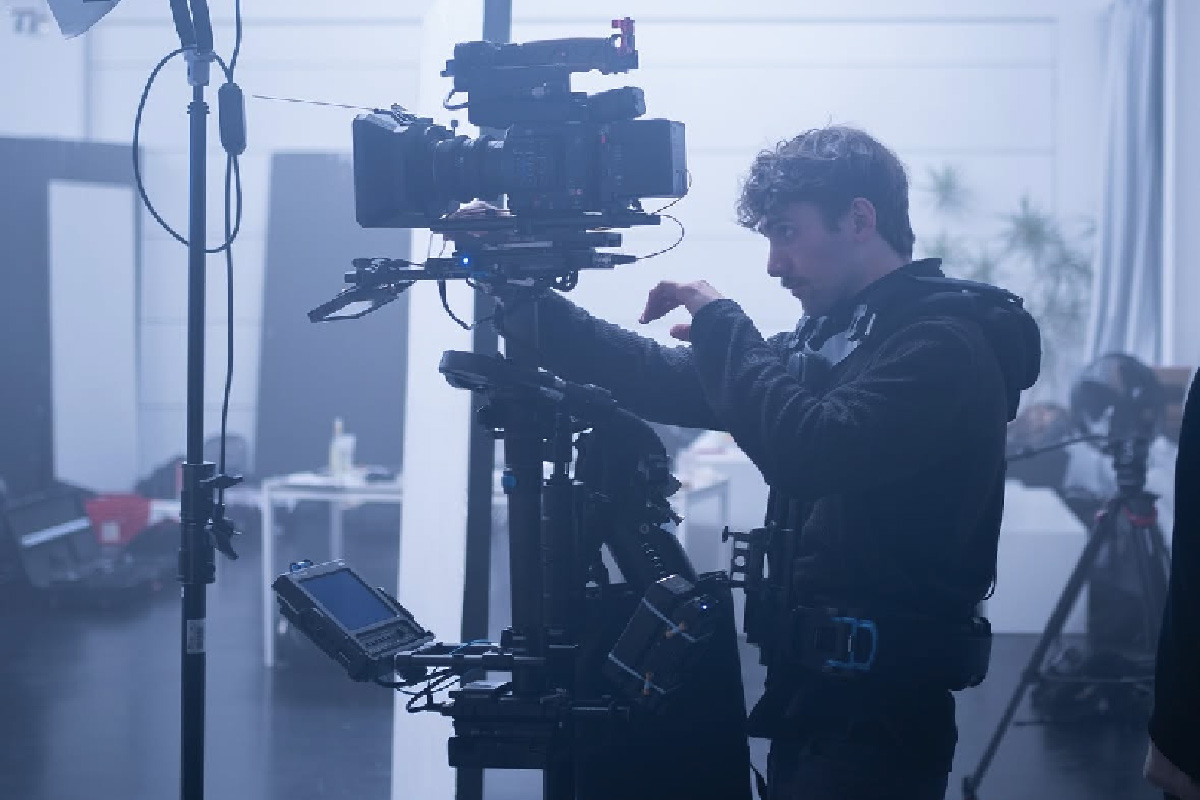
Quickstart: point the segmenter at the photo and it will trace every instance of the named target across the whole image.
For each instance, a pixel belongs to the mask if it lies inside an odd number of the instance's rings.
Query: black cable
[[[220,420],[219,459],[218,474],[226,475],[226,447],[227,429],[234,361],[234,291],[233,286],[234,276],[232,250],[231,219],[231,179],[233,174],[239,174],[238,184],[240,188],[240,172],[237,158],[227,154],[224,188],[224,228],[226,239],[229,244],[225,249],[225,258],[227,289],[226,305],[227,323],[227,361]],[[218,489],[218,503],[224,505],[224,487]]]
[[[468,324],[455,314],[449,305],[447,283],[443,280],[437,281],[439,295],[443,308],[453,321],[465,330],[472,331],[475,325]],[[432,251],[433,241],[432,233],[428,242],[426,257],[426,263],[430,260]],[[441,258],[444,254],[448,243],[447,239],[443,236],[441,249],[437,258]],[[467,284],[475,288],[468,278]]]
[[[651,253],[647,255],[638,257],[639,262],[661,255],[674,249],[684,240],[686,233],[685,227],[679,219],[672,215],[668,214],[662,214],[660,215],[675,222],[679,229],[679,235],[675,242],[666,248],[662,250]]]
[[[446,675],[449,671],[447,668],[442,670],[436,670],[429,674],[416,679],[401,681],[393,681],[376,678],[373,682],[382,687],[387,688],[394,689],[410,696],[425,694],[425,687],[415,691],[410,691],[409,687],[417,686],[439,677]]]
[[[675,205],[690,194],[690,191],[692,187],[692,175],[690,170],[685,170],[685,173],[687,181],[685,191],[680,197],[674,199],[670,202],[651,213],[653,215],[658,215],[667,209]]]
[[[205,249],[206,254],[225,253],[227,288],[227,361],[220,420],[219,457],[219,474],[226,474],[226,443],[234,358],[234,300],[232,244],[240,232],[244,207],[239,161],[237,155],[231,152],[227,154],[224,187],[224,242],[218,247]],[[174,58],[193,48],[178,48],[162,58],[152,70],[143,89],[136,112],[132,142],[133,168],[136,188],[149,213],[174,239],[185,246],[189,246],[189,241],[170,226],[154,206],[147,193],[141,171],[140,156],[140,130],[144,112],[153,83],[163,68]],[[228,65],[216,52],[211,55],[221,68],[227,84],[233,84],[243,38],[243,21],[241,0],[235,0],[235,42]],[[218,504],[224,504],[224,487],[218,490]]]
[[[231,152],[227,154],[224,185],[224,226],[225,242],[223,246],[226,270],[227,360],[220,420],[218,475],[226,475],[227,430],[234,362],[234,275],[232,245],[239,232],[242,215],[242,189],[238,156]],[[228,68],[225,72],[227,83],[234,83],[235,71],[242,44],[243,28],[241,0],[235,0],[235,41]],[[236,186],[237,226],[233,225],[231,218],[231,184]],[[223,486],[218,489],[217,503],[223,508],[225,490]]]
[[[1093,441],[1107,441],[1109,437],[1105,435],[1084,435],[1075,438],[1063,440],[1059,442],[1039,448],[1024,448],[1013,453],[1006,453],[1006,460],[1010,462],[1030,458],[1078,443]]]
[[[179,243],[188,246],[188,240],[169,225],[154,206],[147,193],[141,171],[140,156],[140,130],[145,107],[153,84],[161,70],[175,57],[188,51],[184,48],[178,48],[162,58],[152,70],[143,89],[136,112],[132,141],[132,154],[135,185],[146,208],[159,225]],[[242,216],[242,192],[239,172],[237,176],[236,187],[237,206],[236,219],[231,236],[218,247],[205,249],[205,253],[212,254],[222,252],[229,247],[240,231]],[[221,68],[228,83],[233,83],[233,71],[219,55],[213,54],[213,58]],[[240,0],[239,0],[237,13],[240,14]]]
[[[464,321],[455,314],[448,303],[447,288],[447,282],[444,280],[437,280],[438,292],[443,308],[455,323],[465,330],[472,330],[472,326]]]
[[[456,680],[461,680],[461,676],[448,670],[443,672],[431,675],[425,686],[419,691],[412,693],[410,699],[405,703],[405,708],[408,713],[416,713],[441,709],[445,704],[437,702],[434,698],[434,693],[441,690],[450,682]],[[423,697],[425,701],[423,705],[416,705]]]
[[[136,111],[132,142],[133,170],[136,187],[144,204],[153,217],[178,241],[186,245],[186,240],[172,229],[160,216],[147,195],[141,173],[139,147],[141,121],[145,106],[153,83],[159,73],[171,59],[185,52],[185,48],[180,48],[173,51],[161,59],[152,70],[145,85]]]
[[[239,57],[243,36],[243,22],[242,15],[241,0],[235,0],[235,43],[231,55],[228,72],[230,82],[235,69]]]

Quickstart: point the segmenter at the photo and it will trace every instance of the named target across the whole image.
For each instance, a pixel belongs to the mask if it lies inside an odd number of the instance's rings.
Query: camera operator
[[[1017,302],[991,306],[984,302],[928,302],[964,299],[960,290],[948,291],[938,259],[913,260],[906,171],[891,151],[861,130],[832,126],[808,131],[755,158],[738,203],[739,223],[769,239],[768,273],[801,302],[804,314],[795,330],[765,339],[737,303],[706,282],[660,282],[649,294],[640,322],[649,323],[683,307],[692,321],[673,326],[670,335],[691,344],[669,348],[592,316],[563,297],[549,292],[537,301],[542,365],[566,379],[603,385],[625,408],[656,423],[729,431],[772,489],[768,520],[777,531],[770,544],[772,594],[747,600],[747,632],[756,627],[768,673],[765,694],[749,716],[751,735],[772,739],[767,780],[771,799],[943,798],[957,737],[952,688],[936,674],[992,585],[1002,510],[1006,423],[1015,413],[1020,392],[1035,379],[1039,357],[1037,327]],[[832,671],[806,647],[827,633],[850,667]],[[879,660],[865,656],[867,628],[878,634]]]

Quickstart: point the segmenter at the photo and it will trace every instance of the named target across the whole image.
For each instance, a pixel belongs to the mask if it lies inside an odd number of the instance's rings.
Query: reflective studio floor
[[[179,707],[178,588],[170,584],[158,593],[101,608],[48,606],[39,601],[8,605],[0,616],[0,800],[158,800],[178,795]],[[207,796],[228,800],[387,799],[390,788],[392,698],[386,690],[354,683],[305,642],[281,646],[281,664],[268,673],[261,664],[258,534],[252,532],[239,542],[242,559],[221,564],[217,584],[209,588]],[[1010,731],[980,791],[984,800],[1089,800],[1159,798],[1139,777],[1146,737],[1140,729],[1093,723],[1070,727],[1016,726]],[[960,745],[949,797],[958,798],[960,777],[975,764],[1034,643],[1034,637],[1008,636],[997,639],[991,675],[983,687],[959,694]],[[375,584],[394,585],[397,515],[371,512],[347,518],[346,559]],[[281,559],[323,558],[325,545],[320,515],[296,514],[280,547]],[[490,800],[527,800],[540,795],[537,773],[494,772],[487,774],[485,796]],[[748,692],[755,694],[762,675],[750,648],[743,654]],[[494,605],[508,593],[503,570],[493,567]],[[765,763],[765,742],[755,741],[755,761]],[[501,545],[492,552],[495,565],[505,563]]]

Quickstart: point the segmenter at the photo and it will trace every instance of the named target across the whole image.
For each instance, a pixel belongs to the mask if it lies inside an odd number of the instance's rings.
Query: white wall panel
[[[189,167],[186,152],[166,151],[144,144],[141,169],[146,192],[160,215],[178,234],[187,235],[189,197]],[[265,234],[267,214],[266,187],[269,158],[260,152],[249,150],[240,160],[243,190],[243,216],[239,238],[262,238]],[[226,157],[214,149],[206,160],[206,216],[207,227],[206,244],[213,248],[224,241],[224,184]],[[144,239],[146,243],[162,240],[176,245],[186,267],[186,248],[178,242],[143,209]],[[170,258],[170,251],[159,250],[154,255]]]
[[[99,491],[129,491],[136,478],[138,445],[137,414],[136,308],[135,303],[136,270],[133,196],[128,188],[54,180],[49,191],[50,249],[51,360],[53,395],[54,466],[56,478]]]
[[[88,42],[82,39],[63,40],[46,6],[39,3],[17,3],[0,2],[0,135],[61,138],[76,138],[86,134],[88,104],[86,99]]]
[[[919,238],[934,235],[942,226],[957,234],[981,235],[995,232],[1002,216],[1016,211],[1022,199],[1027,196],[1038,208],[1049,209],[1055,208],[1055,184],[1056,160],[1052,150],[1042,154],[993,154],[987,153],[911,155],[904,158],[910,180],[910,210],[913,224]],[[936,210],[929,187],[931,170],[947,167],[956,168],[968,193],[968,206],[961,215],[947,215]]]
[[[933,235],[944,222],[933,206],[929,186],[929,170],[952,166],[960,173],[963,183],[970,193],[968,210],[960,216],[948,218],[956,233],[974,235],[994,232],[1002,215],[1014,211],[1025,195],[1042,208],[1053,208],[1055,201],[1055,158],[1051,150],[1043,154],[947,152],[901,156],[908,170],[911,184],[910,203],[914,227],[919,235]],[[736,223],[735,207],[741,184],[758,150],[752,147],[736,153],[711,153],[688,151],[692,184],[688,196],[668,210],[686,223],[688,239],[735,236],[743,231]],[[629,232],[627,241],[648,239],[656,243],[670,244],[672,226],[665,222],[661,227]],[[664,205],[666,201],[652,201],[645,204],[651,209]]]
[[[449,386],[436,370],[444,349],[471,350],[471,334],[458,327],[443,311],[432,282],[420,282],[410,290],[407,394],[404,425],[404,482],[397,598],[429,629],[444,641],[456,641],[461,629],[466,542],[467,466],[471,420],[469,393]],[[452,798],[455,793],[455,773],[446,763],[446,741],[451,732],[450,720],[436,715],[404,713],[405,696],[397,694],[393,741],[391,797],[396,800],[411,798]],[[441,0],[431,7],[423,31],[416,109],[445,125],[450,115],[440,110],[441,100],[448,92],[450,80],[439,76],[455,42],[479,39],[482,31],[482,3]],[[447,285],[450,306],[470,316],[474,292],[459,281]],[[427,239],[419,233],[412,237],[410,259],[424,259]],[[469,136],[478,132],[466,124],[461,132]]]
[[[184,455],[186,447],[186,415],[182,406],[165,407],[143,407],[139,413],[139,463],[141,467],[141,475],[145,475],[176,457]],[[254,411],[234,408],[230,410],[228,428],[231,434],[253,430]],[[204,412],[206,440],[219,434],[220,410],[209,408]]]
[[[689,0],[629,0],[619,12],[644,23],[705,21],[722,24],[736,24],[751,21],[765,25],[799,21],[822,23],[834,21],[861,24],[881,23],[904,25],[919,21],[952,21],[982,23],[1010,23],[1014,21],[1054,19],[1057,15],[1081,10],[1092,11],[1103,6],[1105,0],[1007,0],[1001,4],[990,0],[906,0],[902,5],[893,0],[857,0],[852,4],[833,4],[816,0],[718,0],[702,4]],[[582,4],[569,4],[556,0],[520,0],[514,15],[514,31],[529,22],[575,24],[582,21],[605,25],[614,14],[608,9]]]
[[[742,67],[751,53],[755,63],[765,66],[811,66],[888,67],[896,65],[955,66],[965,64],[1003,66],[1052,65],[1056,50],[1055,34],[1049,18],[1010,22],[1001,21],[979,22],[960,21],[819,19],[782,17],[765,24],[752,19],[704,21],[699,12],[668,21],[654,18],[645,19],[635,16],[637,42],[642,70],[685,64]],[[520,40],[550,38],[568,35],[602,36],[609,20],[545,23],[519,18],[514,23],[514,37]]]
[[[329,63],[335,61],[345,66],[382,67],[412,59],[420,44],[418,22],[377,20],[367,17],[322,20],[300,17],[256,20],[249,9],[260,4],[245,3],[244,46],[239,57],[239,66]],[[150,65],[179,45],[173,25],[168,21],[124,22],[114,14],[90,34],[95,37],[93,64],[102,69]],[[214,40],[217,51],[228,60],[234,41],[235,27],[227,17],[219,17],[214,22]]]
[[[1054,146],[1053,115],[1055,86],[1051,67],[972,67],[938,68],[903,66],[888,67],[766,67],[750,62],[739,68],[665,67],[635,71],[627,81],[605,83],[607,87],[629,82],[645,88],[648,115],[685,121],[690,154],[700,155],[709,150],[751,150],[803,130],[835,121],[864,127],[899,151],[962,151],[1001,150],[1025,153],[1049,150]]]
[[[140,398],[143,408],[159,408],[174,405],[183,406],[186,401],[186,349],[187,335],[185,322],[162,322],[142,324],[141,369],[144,376]],[[234,323],[235,344],[234,379],[231,388],[231,405],[243,409],[253,409],[257,382],[257,359],[250,357],[257,354],[258,347],[249,347],[258,337],[258,323]],[[220,408],[226,368],[226,325],[209,321],[206,327],[205,390],[205,407],[211,409]],[[237,431],[248,436],[252,430]]]
[[[398,102],[414,107],[421,20],[428,3],[362,2],[349,7],[309,2],[272,2],[245,5],[245,34],[236,77],[246,95],[248,152],[241,159],[244,211],[241,234],[235,247],[235,374],[231,400],[240,416],[229,429],[252,440],[257,386],[269,161],[275,151],[351,151],[351,122],[358,110],[254,99],[257,94],[376,107]],[[186,314],[186,251],[146,214],[143,222],[145,274],[140,301],[146,347],[140,358],[143,380],[140,392],[142,414],[158,423],[184,408],[182,335]],[[96,137],[114,141],[130,141],[137,103],[150,68],[178,43],[165,5],[128,0],[93,32]],[[188,90],[182,59],[176,59],[158,77],[142,120],[143,171],[149,195],[162,215],[178,230],[185,233],[188,202]],[[225,270],[223,256],[208,257],[207,298],[206,408],[219,406],[225,366]],[[223,241],[223,190],[225,157],[219,146],[216,112],[216,88],[222,79],[216,70],[207,98],[210,109],[207,172],[208,244]],[[235,38],[230,8],[213,7],[216,50],[228,58]],[[170,447],[142,447],[141,467],[170,454]],[[332,275],[347,265],[329,265]]]
[[[238,81],[246,95],[248,156],[265,157],[278,148],[350,150],[350,124],[357,110],[254,99],[250,94],[310,100],[374,108],[397,102],[412,107],[415,89],[412,75],[416,62],[396,61],[381,67],[312,63],[305,65],[238,66]],[[188,149],[188,106],[190,96],[181,62],[167,66],[158,77],[143,116],[142,143],[160,152],[186,153]],[[98,78],[97,138],[111,141],[130,141],[133,122],[146,75],[152,63],[142,67],[122,66],[104,70]],[[217,157],[220,153],[216,122],[216,83],[207,96],[210,109],[209,154]]]
[[[263,25],[287,25],[316,22],[331,24],[363,20],[420,25],[423,15],[434,0],[406,0],[402,4],[391,0],[357,0],[353,3],[330,3],[325,0],[257,0],[243,4],[243,17],[248,24]],[[171,19],[168,5],[160,0],[125,0],[104,20],[107,25],[126,24],[165,23]],[[233,0],[210,4],[215,26],[228,21],[233,13]]]
[[[167,237],[146,239],[143,248],[143,268],[141,298],[141,316],[143,324],[166,323],[185,323],[187,315],[187,252],[184,246]],[[262,317],[264,239],[261,235],[245,234],[238,237],[234,246],[234,320],[240,323],[258,324]],[[224,323],[227,316],[225,259],[223,255],[209,255],[206,264],[206,318],[209,323]]]
[[[587,275],[573,296],[588,308],[619,323],[634,324],[645,292],[658,278],[706,278],[743,304],[765,331],[791,327],[800,309],[795,300],[765,275],[765,244],[735,226],[734,209],[740,182],[756,152],[805,129],[833,122],[862,126],[893,148],[910,169],[912,214],[919,250],[945,232],[977,247],[995,234],[1025,196],[1040,208],[1077,221],[1088,208],[1084,187],[1094,169],[1089,142],[1064,139],[1064,130],[1078,138],[1092,123],[1097,84],[1099,0],[1063,0],[1057,3],[917,2],[898,9],[894,3],[866,2],[843,8],[756,0],[697,6],[673,0],[636,2],[621,11],[636,18],[641,68],[621,76],[576,75],[575,88],[592,91],[627,84],[645,88],[649,114],[686,122],[692,193],[671,210],[687,225],[687,240],[670,253],[612,276]],[[604,35],[610,21],[600,10],[529,0],[515,9],[514,39]],[[934,209],[926,188],[930,169],[955,166],[972,196],[964,214],[948,218]],[[671,242],[669,225],[626,234],[626,252],[644,252]],[[665,340],[668,324],[638,328]],[[1079,64],[1063,67],[1064,54]]]

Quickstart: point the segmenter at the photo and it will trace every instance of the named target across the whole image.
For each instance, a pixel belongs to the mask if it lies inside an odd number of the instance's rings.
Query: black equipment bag
[[[751,776],[744,693],[730,586],[724,573],[708,573],[699,577],[695,587],[715,603],[714,626],[703,658],[692,665],[682,687],[654,710],[635,710],[632,720],[582,721],[576,722],[577,799],[582,800],[694,800],[698,798],[751,799]],[[585,641],[579,658],[577,696],[583,699],[615,694],[615,687],[603,678],[603,666],[614,642],[619,638],[644,595],[626,584],[609,586],[586,601],[585,630],[596,633]]]
[[[84,505],[86,493],[69,487],[60,487],[18,500],[9,500],[3,510],[3,535],[14,544],[24,581],[33,589],[65,591],[121,591],[160,583],[171,571],[170,566],[159,560],[134,559],[128,551],[109,558],[102,553],[96,534]]]

